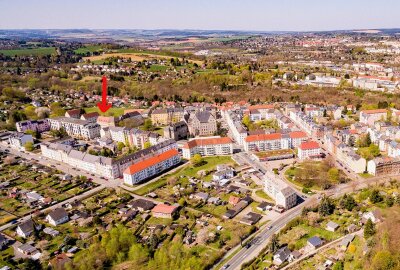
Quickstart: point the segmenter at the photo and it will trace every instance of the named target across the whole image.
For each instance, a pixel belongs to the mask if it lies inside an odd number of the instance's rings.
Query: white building
[[[297,204],[297,196],[296,192],[283,181],[276,176],[272,173],[268,173],[264,175],[264,190],[269,196],[275,200],[277,205],[284,207],[285,209],[289,209],[293,207]]]
[[[32,135],[28,134],[20,133],[21,132],[18,132],[11,134],[9,138],[9,143],[12,147],[20,149],[24,148],[24,147],[27,142],[32,142],[33,144],[33,139]]]
[[[386,120],[387,114],[388,111],[385,109],[377,109],[375,110],[365,110],[360,112],[360,115],[359,122],[365,124],[369,126],[373,126],[377,121]]]
[[[308,141],[310,142],[304,142],[299,145],[298,150],[298,158],[302,160],[311,158],[320,157],[321,153],[321,149],[318,143],[313,141]]]
[[[96,123],[92,123],[85,120],[78,119],[74,118],[64,117],[59,117],[57,118],[50,118],[48,119],[50,126],[50,130],[59,130],[63,128],[69,136],[89,140],[94,139],[100,137],[100,132],[101,126]]]
[[[138,184],[144,180],[149,178],[162,172],[176,165],[180,162],[180,157],[179,153],[176,149],[173,149],[134,164],[129,167],[124,171],[123,175],[124,183],[131,185]]]
[[[189,141],[183,146],[182,151],[184,158],[189,159],[196,154],[200,154],[202,156],[228,155],[233,154],[233,143],[231,139],[227,137],[210,137],[206,138],[199,138],[193,139]]]
[[[16,123],[16,128],[18,132],[24,132],[28,130],[31,130],[36,131],[40,133],[51,130],[50,129],[50,126],[48,120],[46,119],[43,119],[39,120],[31,120],[21,121]]]

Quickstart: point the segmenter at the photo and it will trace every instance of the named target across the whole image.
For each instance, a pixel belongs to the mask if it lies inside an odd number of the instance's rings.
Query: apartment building
[[[259,134],[247,136],[245,140],[244,147],[245,151],[264,151],[286,149],[290,149],[298,147],[301,143],[307,140],[307,133],[300,131],[293,131],[295,132],[283,133]]]
[[[338,139],[331,134],[326,134],[324,139],[327,150],[333,155],[335,155],[339,162],[348,168],[356,173],[364,173],[366,169],[367,164],[366,160],[359,155],[355,153],[355,152],[352,148],[347,146]]]
[[[172,149],[152,157],[146,160],[141,161],[132,165],[125,170],[123,174],[124,183],[131,185],[137,184],[170,168],[176,165],[180,162],[180,157],[179,153],[176,149]]]
[[[100,125],[83,120],[74,118],[59,117],[57,118],[50,118],[48,119],[50,126],[50,130],[60,130],[62,127],[68,135],[77,138],[88,140],[100,137]]]
[[[183,146],[182,150],[182,154],[184,158],[189,159],[196,154],[200,154],[202,156],[228,155],[233,154],[233,143],[231,139],[227,137],[210,137],[208,138],[199,138],[193,139],[189,141]]]
[[[24,147],[27,142],[29,142],[33,143],[33,139],[32,135],[19,132],[15,132],[11,134],[8,140],[9,140],[9,143],[12,147],[20,149],[24,148]]]
[[[244,145],[245,141],[245,139],[248,135],[248,131],[247,130],[243,125],[241,119],[242,121],[240,110],[223,110],[221,111],[223,118],[227,124],[229,129],[229,135],[234,141],[240,145]]]
[[[216,119],[210,112],[206,111],[197,111],[197,112],[190,114],[188,121],[187,121],[189,133],[192,136],[207,136],[214,135],[217,131],[217,123]]]
[[[369,174],[376,176],[392,175],[396,175],[400,174],[400,158],[382,157],[378,157],[374,159],[367,162],[367,170]]]
[[[175,123],[182,120],[184,115],[184,110],[181,108],[168,108],[166,109],[157,109],[153,110],[151,114],[151,118],[153,125],[160,125],[164,126],[169,124],[171,123]]]
[[[289,114],[290,119],[308,134],[311,136],[319,138],[323,137],[325,133],[325,127],[322,125],[315,123],[312,116],[308,115],[307,116],[304,112],[298,111],[290,111]]]
[[[276,205],[284,207],[285,209],[289,209],[297,205],[297,195],[295,191],[290,187],[282,180],[272,173],[268,171],[268,173],[264,175],[264,191],[272,198],[276,201]]]
[[[21,121],[16,123],[16,128],[18,132],[25,132],[28,130],[32,130],[40,133],[45,132],[50,130],[50,125],[47,119],[43,119],[39,120],[29,120]]]
[[[314,141],[310,141],[308,142],[304,142],[299,145],[298,150],[298,155],[299,159],[303,160],[306,159],[317,158],[321,156],[321,149],[318,143]]]
[[[91,112],[93,113],[88,113],[81,115],[80,119],[83,120],[87,121],[91,123],[96,123],[97,121],[98,116],[99,118],[99,113],[95,112]]]
[[[385,109],[377,109],[375,110],[364,110],[360,112],[360,115],[359,122],[365,124],[369,126],[373,126],[377,121],[386,120],[387,114],[388,111]]]
[[[164,131],[164,137],[168,139],[173,139],[176,141],[184,139],[186,139],[188,135],[188,127],[186,123],[187,122],[181,121],[178,122],[173,124],[169,124],[168,126],[164,128],[163,133]]]
[[[72,146],[60,143],[46,142],[42,142],[41,147],[42,155],[48,158],[65,163],[73,167],[77,168],[109,178],[117,178],[122,176],[124,171],[131,165],[145,160],[172,149],[177,149],[176,141],[168,140],[159,143],[150,147],[128,155],[114,159],[105,157],[92,155],[88,153],[77,151]]]

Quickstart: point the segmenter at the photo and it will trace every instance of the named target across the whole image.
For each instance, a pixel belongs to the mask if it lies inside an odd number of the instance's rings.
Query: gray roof
[[[32,219],[27,220],[26,222],[22,223],[19,225],[18,226],[20,229],[24,234],[28,234],[34,231],[34,223]]]
[[[52,219],[56,221],[61,219],[65,217],[66,216],[68,216],[68,214],[64,208],[58,208],[54,210],[48,214]]]
[[[72,158],[76,159],[83,160],[85,153],[78,151],[73,149],[69,154],[69,157]]]
[[[308,244],[309,242],[312,246],[317,247],[322,245],[322,241],[319,237],[315,236],[313,237],[312,237],[308,239]]]

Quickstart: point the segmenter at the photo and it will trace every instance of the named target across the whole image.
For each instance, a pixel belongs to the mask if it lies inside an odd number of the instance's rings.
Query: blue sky
[[[290,30],[297,31],[320,30],[357,29],[378,28],[400,28],[400,0],[250,0],[150,0],[143,1],[133,0],[7,0],[0,0],[0,29],[50,29],[86,28],[97,29],[198,29],[231,30],[256,30],[265,31]]]

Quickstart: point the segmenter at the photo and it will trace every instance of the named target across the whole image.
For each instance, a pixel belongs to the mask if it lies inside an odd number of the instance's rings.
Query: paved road
[[[278,220],[270,222],[264,226],[256,233],[254,238],[251,242],[251,246],[247,248],[245,247],[243,248],[230,259],[225,265],[229,265],[230,266],[224,269],[232,270],[235,269],[240,269],[240,267],[244,262],[248,261],[257,256],[266,245],[270,237],[281,229],[291,220],[295,218],[301,214],[303,207],[311,206],[313,204],[317,201],[317,195],[314,195],[301,204],[289,210],[283,214]]]

